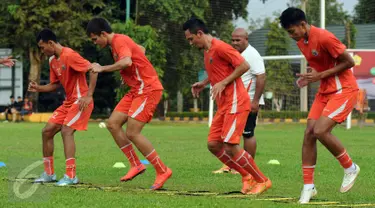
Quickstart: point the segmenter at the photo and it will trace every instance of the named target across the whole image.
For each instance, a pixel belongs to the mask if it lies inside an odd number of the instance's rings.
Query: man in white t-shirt
[[[248,92],[251,100],[251,111],[248,117],[246,125],[243,133],[244,143],[244,149],[255,159],[256,147],[256,139],[254,133],[259,107],[260,105],[264,105],[263,91],[264,91],[266,76],[264,63],[263,59],[255,48],[251,46],[248,42],[248,34],[244,28],[238,28],[233,31],[232,36],[232,45],[235,49],[239,51],[244,58],[250,65],[250,70],[245,73],[241,77],[244,85]],[[221,173],[226,172],[237,173],[226,166],[225,166],[213,173]]]

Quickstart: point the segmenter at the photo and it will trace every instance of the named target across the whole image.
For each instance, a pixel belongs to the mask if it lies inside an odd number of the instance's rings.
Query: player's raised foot
[[[166,172],[162,174],[158,174],[156,177],[156,179],[154,183],[151,187],[152,190],[157,190],[162,188],[164,184],[172,175],[172,170],[168,168],[167,167],[167,171]]]
[[[241,192],[242,194],[246,194],[251,191],[251,190],[254,186],[256,183],[256,182],[252,176],[250,175],[247,176],[242,178],[243,188],[242,186]]]
[[[45,172],[43,172],[40,177],[34,180],[34,183],[47,183],[56,182],[56,174],[49,175]]]
[[[252,195],[259,195],[266,191],[267,190],[272,187],[272,183],[270,179],[269,178],[266,182],[260,183],[256,183],[250,191],[245,194]]]
[[[231,171],[231,168],[227,166],[224,164],[221,168],[217,170],[212,172],[212,173],[217,174],[227,173]]]
[[[354,164],[355,168],[355,170],[348,172],[344,172],[344,176],[342,184],[340,190],[341,193],[344,193],[350,190],[353,186],[358,175],[360,171],[360,169],[358,165],[356,164]]]
[[[309,203],[310,199],[315,196],[317,195],[317,191],[315,187],[311,187],[313,188],[304,189],[302,190],[300,198],[298,202],[300,204],[305,204]]]
[[[79,180],[76,175],[74,178],[70,178],[68,175],[64,174],[64,177],[57,182],[56,185],[59,186],[65,186],[74,185],[79,183]]]
[[[140,165],[133,167],[131,167],[127,174],[120,179],[120,181],[124,181],[125,182],[133,179],[137,176],[145,172],[146,168],[145,165],[141,164]]]

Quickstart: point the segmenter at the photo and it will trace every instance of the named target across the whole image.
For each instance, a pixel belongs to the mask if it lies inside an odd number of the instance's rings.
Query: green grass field
[[[148,190],[154,181],[155,175],[153,168],[149,164],[146,173],[129,182],[120,183],[119,179],[127,172],[128,167],[121,169],[111,168],[115,162],[123,162],[128,166],[126,158],[116,145],[107,130],[98,128],[98,124],[91,123],[87,132],[80,132],[76,133],[77,155],[77,175],[83,183],[75,187],[56,187],[49,185],[41,185],[33,195],[23,201],[15,197],[14,190],[15,175],[32,163],[41,158],[41,130],[45,124],[19,123],[21,124],[0,123],[0,160],[8,166],[0,168],[0,207],[137,207],[272,207],[297,207],[297,201],[302,187],[301,152],[304,125],[294,124],[280,124],[258,125],[256,133],[258,140],[258,152],[255,160],[265,174],[270,177],[273,183],[273,188],[259,197],[242,196],[239,192],[242,186],[240,176],[227,174],[214,175],[210,172],[217,169],[221,166],[219,161],[209,153],[206,147],[206,140],[208,129],[207,124],[188,124],[154,123],[147,126],[144,130],[144,134],[150,139],[164,161],[173,171],[173,176],[164,186],[165,190],[154,192]],[[318,155],[318,162],[315,174],[315,183],[319,193],[317,197],[309,207],[338,206],[350,207],[354,205],[361,206],[375,204],[375,168],[373,164],[375,141],[374,127],[354,128],[348,131],[341,127],[337,127],[334,132],[344,144],[355,162],[361,166],[361,173],[355,185],[350,192],[343,194],[338,191],[342,181],[343,171],[339,164],[323,146],[319,145]],[[62,177],[65,169],[62,140],[59,134],[55,139],[55,171],[58,177]],[[267,162],[272,159],[280,160],[281,165],[268,165]],[[38,175],[44,170],[41,165],[31,172]],[[26,190],[32,186],[28,180],[23,186]]]

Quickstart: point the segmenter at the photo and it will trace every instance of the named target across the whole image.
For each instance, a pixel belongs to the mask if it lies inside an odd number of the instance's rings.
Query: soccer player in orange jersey
[[[54,161],[53,157],[54,147],[54,143],[53,139],[56,134],[61,131],[63,140],[66,163],[66,172],[63,178],[56,183],[60,186],[76,184],[79,182],[76,174],[74,131],[79,130],[86,130],[90,116],[94,106],[93,99],[93,95],[97,79],[97,74],[90,73],[90,83],[88,87],[86,80],[86,74],[91,68],[91,63],[80,56],[78,53],[67,47],[63,47],[57,40],[56,36],[50,29],[43,29],[38,35],[36,39],[41,52],[50,57],[49,61],[50,71],[50,84],[44,85],[39,85],[33,81],[30,82],[28,90],[32,92],[50,92],[55,90],[62,85],[66,94],[65,100],[61,106],[55,110],[42,131],[43,150],[44,162],[44,173],[34,182],[51,182],[56,180],[56,176],[54,172]]]
[[[228,44],[212,37],[209,33],[203,21],[194,17],[184,23],[183,28],[186,38],[190,44],[204,51],[204,62],[208,77],[207,79],[192,85],[192,92],[194,97],[198,97],[200,93],[209,82],[212,86],[211,96],[216,100],[218,108],[211,126],[208,138],[208,149],[213,154],[222,162],[231,168],[239,172],[242,176],[243,187],[241,193],[255,195],[262,193],[271,187],[271,181],[259,170],[250,154],[240,147],[240,139],[246,123],[250,110],[250,98],[241,80],[241,75],[248,71],[250,67],[238,51]]]
[[[354,61],[346,49],[345,45],[340,42],[331,32],[308,24],[306,20],[305,13],[300,9],[291,7],[285,10],[280,17],[280,21],[282,26],[297,43],[298,46],[310,65],[309,73],[299,74],[300,78],[299,86],[303,87],[310,83],[320,81],[320,87],[318,92],[312,105],[308,116],[307,127],[305,131],[302,152],[302,162],[304,186],[299,202],[302,203],[308,203],[312,197],[318,194],[314,185],[314,173],[317,157],[317,148],[316,141],[319,140],[337,159],[344,169],[344,176],[340,192],[346,192],[350,190],[354,183],[358,175],[360,170],[359,166],[354,163],[341,143],[331,132],[334,127],[345,120],[355,105],[358,93],[358,87],[354,76],[350,68],[354,66]]]
[[[163,184],[172,176],[172,170],[164,164],[148,139],[141,134],[143,128],[152,118],[155,110],[162,96],[163,87],[159,79],[156,71],[144,53],[144,48],[138,45],[129,37],[125,35],[113,33],[109,24],[105,19],[99,18],[93,18],[87,25],[87,34],[95,44],[102,48],[110,45],[115,63],[111,65],[103,66],[96,64],[92,71],[96,73],[107,72],[120,71],[123,82],[127,84],[131,89],[119,102],[109,118],[107,127],[119,147],[127,157],[131,166],[130,171],[119,180],[124,181],[128,181],[145,171],[146,167],[141,163],[133,148],[132,142],[154,167],[156,171],[156,179],[151,189],[156,190],[162,188]],[[121,127],[127,122],[126,133]]]

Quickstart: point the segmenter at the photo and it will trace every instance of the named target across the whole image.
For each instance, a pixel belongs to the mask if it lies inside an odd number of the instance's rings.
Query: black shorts
[[[250,138],[254,136],[255,131],[256,123],[258,112],[250,112],[248,117],[247,120],[246,125],[244,129],[243,134],[244,138]]]

